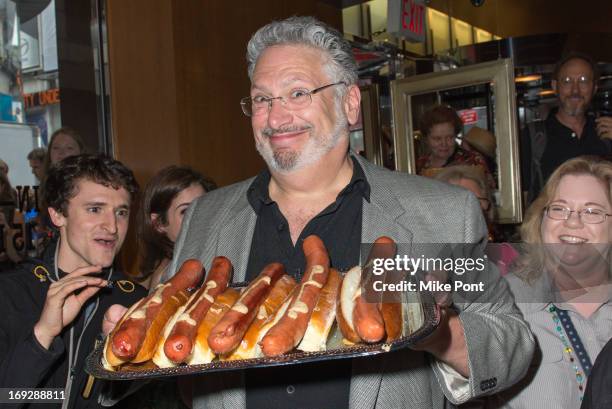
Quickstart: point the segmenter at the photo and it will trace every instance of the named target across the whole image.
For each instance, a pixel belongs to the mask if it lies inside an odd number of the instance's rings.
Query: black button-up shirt
[[[573,131],[560,123],[556,117],[557,110],[551,112],[547,118],[545,123],[547,139],[546,146],[541,159],[541,165],[543,180],[546,181],[557,167],[568,160],[583,155],[594,155],[604,157],[610,154],[610,145],[605,142],[597,135],[594,117],[592,114],[587,115],[587,120],[580,137]]]
[[[266,170],[258,175],[247,192],[248,201],[258,216],[253,237],[246,276],[247,281],[253,280],[266,265],[272,262],[281,262],[285,267],[287,272],[299,281],[302,277],[305,266],[305,259],[302,249],[302,243],[305,237],[315,234],[322,239],[329,253],[331,266],[341,271],[347,270],[359,263],[362,219],[362,200],[369,200],[370,188],[360,165],[353,158],[353,174],[350,182],[338,195],[335,201],[312,219],[304,228],[294,246],[291,239],[287,221],[276,204],[269,196],[270,173]],[[305,364],[291,367],[252,369],[246,371],[246,401],[248,409],[301,408],[299,409],[348,408],[350,386],[351,360],[335,360],[326,362]]]

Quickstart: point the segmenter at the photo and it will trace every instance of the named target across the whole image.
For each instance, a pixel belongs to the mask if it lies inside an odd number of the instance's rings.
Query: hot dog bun
[[[323,288],[309,322],[305,333],[300,343],[297,347],[298,350],[313,352],[326,350],[327,340],[330,331],[334,323],[336,315],[338,294],[342,280],[341,276],[337,270],[330,268],[330,270],[327,282]]]
[[[197,333],[198,328],[216,297],[226,289],[232,273],[232,264],[226,257],[218,256],[213,260],[211,268],[207,277],[201,288],[195,292],[185,306],[181,315],[173,320],[173,325],[169,333],[164,335],[164,350],[165,356],[176,364],[185,362],[191,354]]]
[[[159,311],[153,320],[147,332],[141,348],[135,358],[130,362],[135,363],[141,363],[150,360],[154,355],[159,341],[163,339],[162,332],[168,321],[176,312],[176,311],[188,301],[190,295],[186,290],[181,290],[163,303]]]
[[[208,337],[212,328],[218,323],[225,313],[231,309],[232,305],[238,300],[240,293],[236,290],[232,288],[227,288],[224,292],[216,297],[215,301],[208,311],[198,330],[192,354],[186,362],[191,365],[210,363],[214,359],[215,354],[211,349],[208,343]]]
[[[182,290],[172,296],[163,303],[156,316],[151,323],[150,327],[146,332],[144,340],[138,354],[132,359],[128,361],[122,359],[116,356],[111,345],[111,339],[117,329],[121,327],[121,323],[128,319],[134,317],[134,312],[141,308],[146,300],[145,298],[136,303],[125,313],[123,317],[116,326],[114,331],[110,333],[106,340],[105,345],[102,363],[106,369],[111,370],[127,362],[136,363],[140,363],[150,360],[154,355],[158,345],[159,341],[166,338],[161,336],[166,324],[187,301],[190,297],[186,290]]]
[[[231,353],[240,343],[249,327],[255,319],[259,311],[259,307],[263,304],[276,282],[286,273],[283,265],[279,263],[269,263],[258,276],[241,294],[239,298],[232,307],[211,330],[208,339],[208,344],[215,353],[221,355]]]
[[[355,266],[346,273],[343,278],[338,296],[338,305],[336,317],[339,327],[344,338],[350,343],[357,343],[361,342],[361,338],[357,334],[355,330],[353,318],[353,313],[355,306],[355,301],[356,297],[359,293],[361,277],[361,266]]]
[[[184,313],[187,306],[190,303],[188,302],[183,305],[179,307],[175,313],[167,322],[162,332],[162,336],[157,344],[155,352],[153,356],[152,360],[158,367],[162,368],[173,367],[177,365],[165,355],[164,348],[165,342],[172,331],[179,317]]]
[[[275,356],[283,354],[292,350],[300,343],[305,333],[312,314],[318,301],[322,289],[326,283],[329,275],[329,256],[322,240],[317,235],[311,235],[305,238],[302,245],[306,262],[306,268],[296,294],[292,297],[291,304],[285,313],[279,320],[266,334],[260,342],[264,356]]]
[[[201,281],[203,274],[203,268],[200,261],[193,259],[184,262],[177,274],[165,283],[158,286],[146,297],[139,303],[138,308],[135,309],[122,320],[110,337],[110,346],[114,355],[120,360],[126,362],[140,363],[151,359],[155,351],[156,344],[167,321],[189,297],[187,291],[196,287]]]
[[[257,316],[245,334],[238,347],[231,353],[222,359],[229,360],[248,359],[262,356],[261,349],[258,343],[272,325],[266,325],[274,314],[281,306],[296,285],[296,281],[292,277],[285,274],[276,283],[268,296],[260,307]]]
[[[146,298],[143,298],[130,307],[116,325],[115,327],[107,337],[105,341],[104,351],[102,359],[102,363],[104,368],[111,371],[114,371],[116,367],[120,366],[126,362],[115,355],[112,349],[110,341],[115,332],[119,329],[122,323],[144,302]]]

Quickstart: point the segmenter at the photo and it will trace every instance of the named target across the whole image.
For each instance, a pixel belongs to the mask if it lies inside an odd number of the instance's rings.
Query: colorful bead
[[[564,351],[568,356],[571,363],[574,363],[576,360],[573,354],[573,349],[569,344],[561,325],[559,325],[560,319],[556,312],[557,310],[555,306],[551,305],[548,309],[552,316],[553,321],[555,325],[555,328],[562,343],[564,347]],[[576,380],[580,393],[579,400],[582,401],[583,399],[583,393],[584,379],[583,374],[579,367],[574,364],[573,367],[575,374]]]

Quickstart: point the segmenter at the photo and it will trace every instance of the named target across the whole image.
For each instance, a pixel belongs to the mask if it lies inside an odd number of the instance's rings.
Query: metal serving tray
[[[100,343],[86,359],[86,371],[96,378],[108,380],[124,380],[147,379],[188,375],[253,368],[293,365],[321,361],[361,357],[385,353],[412,346],[421,341],[431,334],[440,322],[440,310],[429,293],[404,293],[402,302],[404,320],[403,337],[389,343],[363,344],[346,345],[336,322],[328,338],[326,351],[312,352],[295,351],[276,357],[265,357],[241,360],[223,361],[217,359],[208,364],[192,365],[182,365],[170,368],[159,368],[150,361],[142,364],[134,365],[127,364],[114,371],[110,371],[104,368],[101,361],[105,343]],[[242,287],[245,283],[238,283],[232,287]]]

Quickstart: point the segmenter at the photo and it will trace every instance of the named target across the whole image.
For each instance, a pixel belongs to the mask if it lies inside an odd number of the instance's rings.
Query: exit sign
[[[464,125],[474,124],[478,122],[478,113],[476,110],[472,109],[466,109],[464,110],[458,111],[458,113]]]
[[[412,42],[424,42],[426,37],[426,13],[427,9],[423,0],[388,0],[387,32]]]

